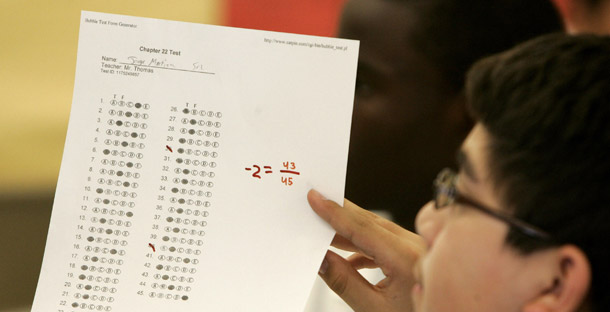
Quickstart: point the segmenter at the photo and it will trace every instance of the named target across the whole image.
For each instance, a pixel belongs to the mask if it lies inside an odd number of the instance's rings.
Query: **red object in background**
[[[227,25],[229,26],[264,30],[277,31],[320,36],[335,36],[341,10],[345,0],[226,0],[227,4]]]

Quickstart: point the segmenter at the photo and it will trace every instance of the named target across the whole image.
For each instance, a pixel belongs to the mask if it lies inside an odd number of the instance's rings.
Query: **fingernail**
[[[319,272],[317,272],[321,275],[323,275],[327,272],[329,265],[329,264],[325,256],[323,261],[319,269]]]

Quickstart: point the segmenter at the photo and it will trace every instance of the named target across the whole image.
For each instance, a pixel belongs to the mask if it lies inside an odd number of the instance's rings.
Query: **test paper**
[[[309,207],[305,194],[313,187],[330,199],[342,204],[358,51],[358,41],[206,25],[82,11],[72,109],[41,272],[32,311],[66,311],[302,311],[333,232]]]

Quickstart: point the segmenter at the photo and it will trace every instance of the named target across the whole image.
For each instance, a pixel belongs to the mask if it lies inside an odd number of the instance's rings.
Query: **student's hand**
[[[386,312],[401,311],[413,311],[411,295],[414,282],[413,266],[425,249],[425,244],[419,236],[346,200],[343,207],[323,197],[316,190],[311,190],[308,194],[308,200],[314,211],[334,228],[337,233],[332,243],[336,248],[357,252],[349,258],[345,259],[331,251],[327,252],[319,273],[322,278],[332,290],[336,293],[356,312],[382,311]],[[386,277],[377,284],[372,285],[358,273],[358,269],[380,267]]]

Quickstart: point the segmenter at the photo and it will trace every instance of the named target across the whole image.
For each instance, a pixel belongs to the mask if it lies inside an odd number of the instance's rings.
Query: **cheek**
[[[403,151],[409,147],[413,148],[413,122],[410,117],[414,115],[409,112],[411,104],[395,94],[390,93],[376,92],[375,94],[365,97],[361,96],[356,99],[353,113],[350,143],[350,158],[360,158],[367,154],[367,161],[378,161],[386,157],[402,157],[404,153]]]
[[[412,109],[413,103],[399,92],[392,92],[390,89],[385,91],[377,91],[367,96],[356,96],[354,103],[354,110],[353,115],[354,123],[354,127],[359,128],[366,128],[372,126],[393,129],[393,131],[404,129],[406,124],[410,123],[415,115]]]
[[[459,246],[447,244],[445,233],[440,233],[432,249],[426,258],[422,266],[424,279],[424,293],[425,295],[423,303],[426,311],[453,311],[454,307],[463,306],[464,293],[459,291],[459,289],[472,289],[472,284],[477,277],[471,275],[470,268],[471,265],[476,265],[476,261],[470,257],[470,253],[466,245],[466,251]]]
[[[501,289],[505,286],[505,278],[502,274],[504,263],[498,252],[497,245],[501,240],[491,238],[480,233],[475,234],[468,230],[464,231],[453,231],[450,224],[438,236],[433,246],[422,265],[424,280],[424,295],[423,306],[426,307],[425,311],[484,311],[488,308],[492,311],[499,311],[493,303],[499,300],[497,295],[502,293]]]
[[[410,128],[417,129],[409,125],[426,123],[421,119],[425,119],[436,116],[436,114],[431,114],[434,108],[444,102],[444,98],[437,96],[438,90],[429,90],[404,79],[396,74],[385,73],[376,76],[375,81],[363,82],[355,94],[354,119],[363,123],[379,125],[404,133]],[[364,80],[370,80],[373,78],[363,79]]]

